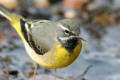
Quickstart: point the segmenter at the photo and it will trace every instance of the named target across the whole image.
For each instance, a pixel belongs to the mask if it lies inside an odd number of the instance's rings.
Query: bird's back
[[[30,32],[29,30],[30,34],[29,39],[30,40],[30,44],[33,49],[37,49],[39,50],[37,53],[37,50],[35,50],[36,52],[36,53],[40,54],[44,54],[50,50],[51,50],[52,46],[53,47],[56,40],[56,38],[55,40],[56,36],[57,24],[54,22],[48,21],[44,21],[46,22],[37,22],[31,25]]]

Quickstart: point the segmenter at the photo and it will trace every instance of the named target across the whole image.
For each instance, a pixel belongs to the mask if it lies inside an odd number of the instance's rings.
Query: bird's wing
[[[57,26],[55,22],[45,21],[46,22],[42,21],[37,21],[39,22],[36,22],[33,24],[28,25],[28,28],[30,28],[26,31],[28,32],[27,36],[28,34],[27,41],[32,49],[37,53],[37,54],[42,55],[50,50],[51,50],[51,49],[54,45],[55,41],[56,31]]]

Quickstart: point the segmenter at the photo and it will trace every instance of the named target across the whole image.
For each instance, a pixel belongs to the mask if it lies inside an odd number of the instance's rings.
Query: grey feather
[[[31,27],[30,32],[31,36],[30,36],[32,39],[37,49],[39,49],[40,53],[43,54],[49,51],[49,49],[50,51],[52,47],[53,49],[54,44],[56,40],[55,41],[56,34],[57,26],[55,22],[48,21],[48,22],[41,23],[37,22],[34,24],[31,25],[34,27]]]

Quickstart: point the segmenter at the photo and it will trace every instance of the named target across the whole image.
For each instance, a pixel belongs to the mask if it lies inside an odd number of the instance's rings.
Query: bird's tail
[[[20,22],[17,20],[24,19],[23,17],[17,14],[11,13],[4,9],[5,8],[0,7],[0,15],[4,17],[10,21],[12,25],[13,24],[17,22],[15,21]]]
[[[11,14],[6,10],[1,7],[0,8],[0,15],[4,17],[10,21],[12,21],[11,16]]]

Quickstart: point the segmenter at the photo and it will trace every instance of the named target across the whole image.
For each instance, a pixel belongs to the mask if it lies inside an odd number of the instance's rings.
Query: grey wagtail
[[[0,14],[10,21],[10,24],[15,28],[23,42],[26,50],[29,56],[34,60],[36,64],[34,72],[33,79],[35,80],[35,78],[39,63],[42,66],[46,67],[44,68],[55,69],[55,80],[56,78],[56,70],[57,68],[61,68],[65,67],[69,65],[77,58],[80,53],[82,47],[82,43],[81,42],[82,39],[83,38],[79,37],[80,32],[80,28],[76,21],[68,19],[64,19],[57,22],[53,22],[48,20],[34,20],[36,21],[28,20],[26,19],[21,16],[14,13],[10,13],[6,10],[0,7]]]

